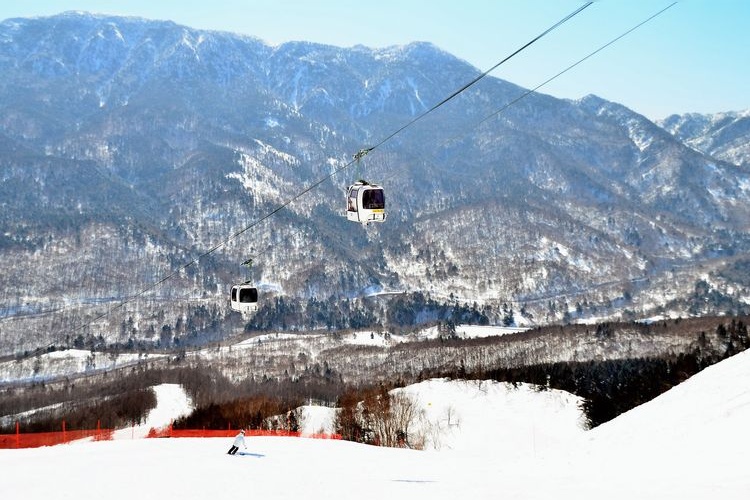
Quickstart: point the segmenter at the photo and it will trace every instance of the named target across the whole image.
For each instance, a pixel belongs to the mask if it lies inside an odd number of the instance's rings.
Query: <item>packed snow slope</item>
[[[108,442],[86,442],[48,448],[0,451],[0,498],[111,499],[200,499],[230,496],[270,499],[498,499],[709,499],[750,499],[750,478],[746,458],[750,443],[750,350],[707,369],[659,397],[590,432],[581,430],[576,398],[566,393],[496,383],[431,380],[402,389],[416,398],[423,409],[427,451],[380,448],[348,442],[293,438],[249,438],[243,455],[227,456],[231,439],[118,439]],[[159,399],[181,400],[177,390],[161,388]],[[313,426],[324,425],[320,410],[315,412]],[[173,406],[183,412],[187,402],[183,399]]]

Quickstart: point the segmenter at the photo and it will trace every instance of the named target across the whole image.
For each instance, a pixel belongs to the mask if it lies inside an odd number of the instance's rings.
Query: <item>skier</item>
[[[233,456],[238,450],[240,445],[247,449],[244,438],[245,430],[241,430],[236,436],[232,445],[227,453]]]

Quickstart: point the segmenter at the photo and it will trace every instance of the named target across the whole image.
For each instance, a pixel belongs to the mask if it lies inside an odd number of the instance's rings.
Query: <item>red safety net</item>
[[[239,430],[233,429],[174,429],[170,426],[162,429],[157,429],[151,428],[147,436],[149,438],[164,438],[168,437],[181,438],[187,438],[235,437]],[[250,437],[264,436],[287,437],[303,437],[317,439],[341,439],[340,434],[316,433],[303,435],[301,432],[282,430],[252,430],[245,430],[245,436]]]
[[[88,438],[90,438],[96,441],[112,439],[114,430],[110,429],[90,429],[88,430],[71,430],[51,432],[27,433],[5,434],[0,435],[0,449],[29,448],[33,448],[45,446],[51,446],[68,443],[72,441]]]
[[[82,439],[90,439],[97,441],[113,439],[114,429],[90,429],[86,430],[67,430],[52,432],[0,434],[0,449],[31,448],[63,444]],[[169,426],[161,429],[151,428],[146,438],[224,438],[236,436],[238,429],[174,429]],[[316,439],[341,439],[341,435],[324,433],[303,434],[299,432],[280,430],[246,430],[245,435],[249,437],[264,436],[287,437],[302,437]]]

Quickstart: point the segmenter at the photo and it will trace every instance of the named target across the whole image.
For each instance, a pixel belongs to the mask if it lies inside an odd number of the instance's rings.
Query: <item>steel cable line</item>
[[[260,218],[221,241],[197,257],[128,298],[119,302],[83,325],[73,330],[75,333],[131,303],[187,269],[226,245],[241,235],[265,221],[303,196],[344,170],[348,168],[364,155],[379,147],[427,115],[448,102],[485,77],[491,72],[536,42],[574,17],[593,4],[593,1],[589,1],[566,16],[481,74],[426,111],[381,140],[374,146],[360,150],[353,160],[335,169],[328,175],[314,182]]]
[[[502,107],[478,122],[475,127],[480,125],[532,93],[556,79],[587,60],[629,34],[660,15],[678,3],[676,1],[662,9],[603,45],[564,69],[533,88],[528,90],[513,100],[507,103]]]
[[[590,1],[571,13],[512,53],[502,60],[447,97],[388,136],[372,147],[367,150],[368,152],[378,147],[426,116],[464,91],[485,77],[500,66],[531,45],[587,8],[595,2]]]

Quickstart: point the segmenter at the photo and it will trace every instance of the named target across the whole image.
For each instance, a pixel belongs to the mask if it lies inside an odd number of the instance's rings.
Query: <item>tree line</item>
[[[502,314],[502,320],[507,326],[513,322],[512,312],[505,307],[502,312],[494,312],[491,306],[480,306],[476,304],[460,304],[456,301],[438,301],[423,292],[412,292],[381,298],[347,299],[332,295],[323,301],[314,297],[304,300],[285,297],[273,297],[270,301],[261,304],[260,309],[246,326],[245,331],[294,330],[302,331],[323,329],[330,331],[350,329],[379,328],[394,330],[413,329],[422,326],[439,322],[447,322],[455,325],[462,323],[488,325],[498,314]]]
[[[51,384],[37,383],[29,387],[17,388],[8,387],[2,390],[0,400],[0,415],[8,416],[19,415],[15,418],[10,419],[0,426],[0,434],[15,433],[16,421],[24,432],[43,432],[60,431],[63,419],[69,429],[119,428],[140,423],[157,404],[155,392],[150,388],[160,382],[159,374],[139,369],[128,369],[124,376],[112,374],[103,374],[89,379],[65,380]]]

